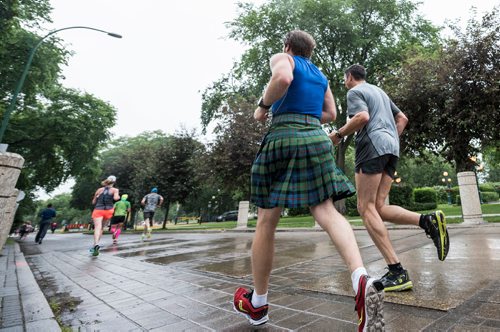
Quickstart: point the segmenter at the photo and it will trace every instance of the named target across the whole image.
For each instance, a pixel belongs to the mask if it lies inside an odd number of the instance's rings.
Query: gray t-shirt
[[[365,161],[376,158],[383,155],[390,154],[399,157],[399,138],[394,118],[397,113],[401,112],[397,106],[393,103],[384,91],[376,86],[366,83],[361,83],[347,92],[347,105],[349,117],[352,117],[358,113],[364,111],[368,111],[370,117],[369,121],[361,130],[357,132],[355,141],[356,145],[356,151],[355,162],[356,166]]]
[[[159,203],[160,199],[161,196],[159,194],[155,193],[149,193],[144,197],[145,203],[144,212],[154,212],[156,208]]]

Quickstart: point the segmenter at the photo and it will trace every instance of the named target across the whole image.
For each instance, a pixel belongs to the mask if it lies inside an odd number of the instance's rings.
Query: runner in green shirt
[[[111,230],[113,239],[113,243],[116,244],[122,228],[123,224],[127,218],[131,210],[131,203],[126,199],[129,197],[125,194],[121,196],[121,200],[116,202],[114,205],[114,214],[111,220]]]

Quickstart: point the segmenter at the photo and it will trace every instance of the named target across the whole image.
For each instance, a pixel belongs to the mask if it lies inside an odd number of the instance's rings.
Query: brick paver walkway
[[[107,246],[97,258],[89,257],[86,249],[91,242],[91,236],[79,234],[49,235],[41,246],[27,242],[22,246],[28,261],[47,298],[64,306],[59,319],[64,325],[80,331],[252,331],[246,320],[232,311],[231,299],[234,289],[241,285],[251,286],[250,251],[252,233],[219,232],[215,233],[177,233],[155,234],[151,241],[142,243],[136,235],[125,235],[118,246],[113,246],[110,239],[106,239]],[[418,230],[392,230],[391,235],[398,253],[415,284],[414,292],[387,294],[385,317],[387,331],[462,331],[469,330],[500,331],[500,289],[498,261],[500,254],[500,227],[483,226],[463,229],[451,229],[452,243],[451,253],[444,263],[436,259],[434,245]],[[321,232],[285,232],[277,234],[276,256],[270,291],[270,322],[260,329],[266,331],[352,331],[356,329],[353,297],[348,272],[325,234]],[[384,262],[365,231],[355,231],[368,270],[375,275],[384,273]]]

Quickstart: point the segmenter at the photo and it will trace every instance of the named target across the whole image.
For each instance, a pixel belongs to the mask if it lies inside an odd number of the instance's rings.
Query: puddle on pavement
[[[162,239],[164,240],[152,240],[141,242],[134,242],[134,244],[129,244],[125,243],[123,244],[119,243],[115,245],[111,245],[108,247],[101,249],[101,252],[105,252],[110,251],[114,252],[140,248],[151,246],[161,245],[166,244],[183,242],[190,241],[188,240],[184,240],[170,239],[166,240]]]

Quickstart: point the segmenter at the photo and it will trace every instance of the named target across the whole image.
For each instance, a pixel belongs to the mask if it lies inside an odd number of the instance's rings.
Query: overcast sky
[[[224,24],[237,16],[236,0],[187,0],[177,1],[155,0],[51,0],[53,23],[46,26],[47,30],[77,25],[84,25],[122,34],[124,39],[116,39],[94,31],[75,29],[57,34],[74,53],[64,71],[64,85],[89,92],[115,106],[118,112],[117,125],[111,130],[115,136],[136,135],[147,130],[161,130],[167,133],[174,133],[181,126],[200,129],[201,92],[212,82],[231,69],[233,62],[237,60],[244,50],[243,46],[226,38],[228,31]],[[495,4],[500,4],[500,0],[424,0],[419,11],[436,25],[443,25],[446,19],[453,20],[460,18],[466,21],[471,6],[475,6],[480,13],[491,10]],[[69,190],[68,184],[54,193]],[[250,1],[259,4],[264,0],[254,0]]]

